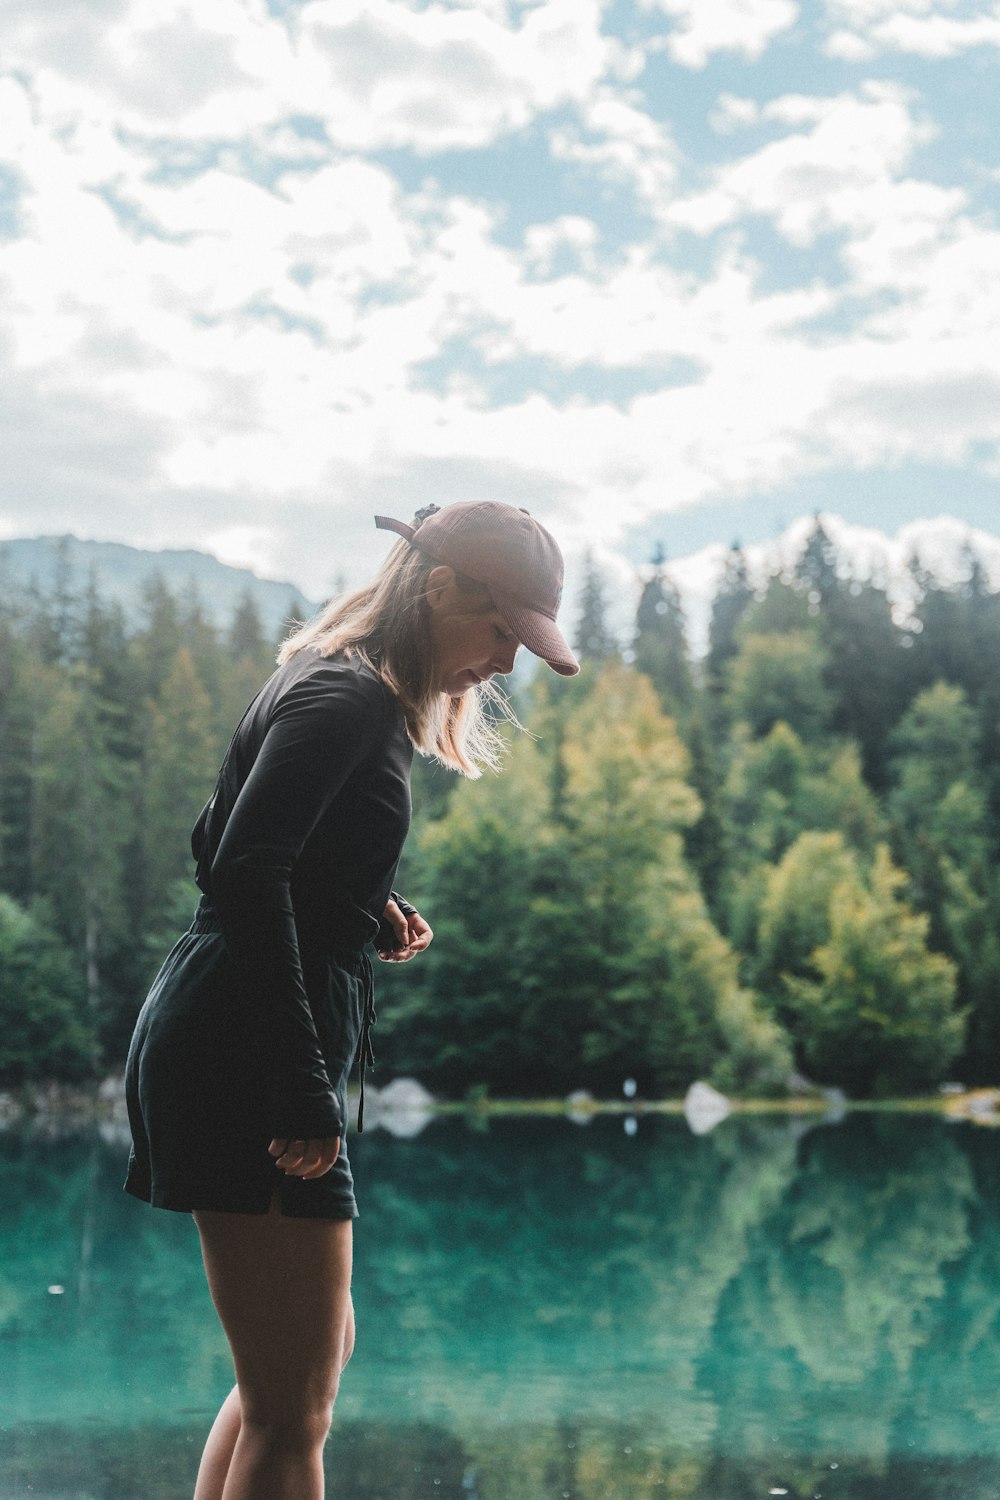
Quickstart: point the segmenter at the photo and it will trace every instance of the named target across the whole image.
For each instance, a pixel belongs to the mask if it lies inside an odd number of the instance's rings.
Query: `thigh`
[[[258,1403],[271,1417],[287,1408],[317,1411],[332,1404],[351,1331],[352,1221],[290,1218],[276,1212],[254,1215],[199,1211],[194,1215],[201,1238],[203,1255],[211,1293],[232,1350],[244,1409],[249,1413]]]

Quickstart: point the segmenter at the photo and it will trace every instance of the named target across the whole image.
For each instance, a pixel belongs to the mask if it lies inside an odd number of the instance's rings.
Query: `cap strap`
[[[406,523],[385,516],[375,515],[375,524],[378,529],[389,530],[395,532],[406,540],[412,542],[416,533],[414,528]]]

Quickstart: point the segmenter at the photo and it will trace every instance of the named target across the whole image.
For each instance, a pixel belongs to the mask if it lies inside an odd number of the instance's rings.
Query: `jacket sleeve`
[[[325,1138],[343,1134],[344,1122],[327,1073],[305,987],[290,889],[291,872],[309,835],[357,766],[376,748],[383,735],[387,710],[381,686],[350,669],[333,666],[294,685],[278,704],[253,767],[234,804],[211,869],[211,885],[230,959],[249,1012],[248,1021],[260,1030],[271,1077],[270,1132],[277,1139]]]

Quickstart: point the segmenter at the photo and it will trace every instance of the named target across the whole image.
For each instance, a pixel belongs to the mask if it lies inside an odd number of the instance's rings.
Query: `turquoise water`
[[[730,1118],[708,1137],[693,1137],[682,1120],[641,1117],[633,1134],[615,1117],[582,1126],[546,1118],[501,1120],[480,1128],[447,1118],[407,1141],[373,1130],[351,1146],[363,1211],[355,1243],[359,1349],[346,1374],[327,1456],[331,1495],[353,1500],[742,1500],[784,1493],[799,1500],[996,1500],[1000,1495],[1000,1135],[926,1117],[855,1115],[838,1124]],[[122,1195],[123,1145],[91,1135],[0,1134],[0,1500],[188,1500],[202,1440],[229,1382],[228,1358],[204,1288],[194,1229],[188,1218],[151,1211]]]

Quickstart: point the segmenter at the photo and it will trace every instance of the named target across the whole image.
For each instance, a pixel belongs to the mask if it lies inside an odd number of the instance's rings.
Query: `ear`
[[[449,589],[454,585],[455,579],[454,569],[447,565],[437,565],[428,574],[425,597],[428,606],[435,611],[442,607],[446,600]]]

